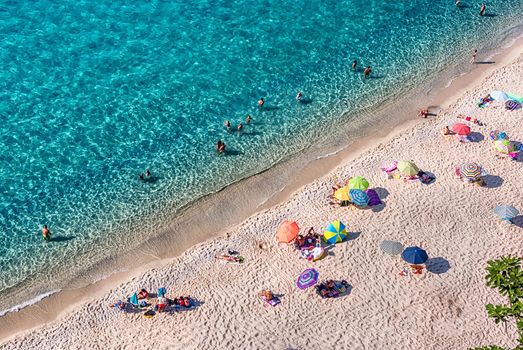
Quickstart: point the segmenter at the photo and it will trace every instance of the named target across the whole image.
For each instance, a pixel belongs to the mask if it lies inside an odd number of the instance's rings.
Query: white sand
[[[467,92],[439,116],[401,134],[388,143],[379,145],[327,175],[302,188],[285,203],[248,219],[223,237],[199,245],[172,261],[168,266],[153,270],[116,288],[100,299],[79,307],[59,320],[16,337],[3,344],[0,349],[285,349],[463,349],[483,345],[515,346],[516,332],[513,326],[497,325],[487,318],[484,304],[506,301],[484,284],[486,261],[510,253],[517,255],[523,248],[520,226],[501,223],[491,211],[496,204],[513,204],[523,211],[523,163],[498,158],[487,136],[490,129],[504,129],[512,139],[523,141],[523,110],[508,112],[501,105],[479,110],[476,106],[477,99],[495,88],[523,94],[523,54],[515,62],[501,68],[472,90]],[[280,222],[285,219],[296,219],[303,229],[313,226],[318,230],[332,219],[340,219],[348,225],[353,238],[334,247],[329,256],[315,263],[299,259],[293,249],[275,244],[274,235]],[[140,314],[128,314],[109,309],[106,305],[143,287],[152,290],[165,285],[169,296],[190,295],[201,301],[201,306],[191,311],[157,315],[148,320]],[[331,184],[352,175],[362,175],[385,196],[383,210],[361,210],[335,207],[328,204]],[[397,240],[407,245],[422,245],[432,259],[431,270],[420,277],[404,277],[397,274],[404,265],[399,258],[386,255],[379,250],[379,243],[385,239]],[[351,294],[342,298],[323,300],[311,289],[303,291],[296,288],[295,279],[308,266],[319,270],[321,279],[346,279],[353,287]],[[436,174],[437,181],[430,185],[385,179],[378,166],[393,159],[412,159],[424,170]],[[476,143],[460,144],[453,138],[446,138],[439,134],[442,126],[460,121],[454,117],[459,113],[468,111],[485,123],[487,127],[472,126],[473,131],[483,134],[486,140]],[[465,161],[477,161],[492,175],[484,188],[458,181],[453,174],[454,165]],[[264,287],[283,294],[281,305],[271,309],[264,308],[256,295]],[[215,261],[214,255],[229,248],[238,249],[247,260],[241,265]]]

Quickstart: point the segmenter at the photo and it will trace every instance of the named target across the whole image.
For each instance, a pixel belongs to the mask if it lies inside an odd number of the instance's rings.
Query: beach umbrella
[[[296,284],[299,289],[306,289],[316,284],[317,283],[319,274],[318,271],[312,268],[311,268],[304,270],[297,279]]]
[[[368,189],[369,185],[368,181],[363,177],[361,176],[355,176],[350,179],[348,183],[349,189],[355,189],[362,190],[364,191]]]
[[[276,236],[278,242],[281,243],[289,243],[294,240],[297,236],[299,232],[299,227],[296,222],[292,221],[288,221],[286,220],[281,223]]]
[[[507,220],[511,220],[516,217],[519,213],[517,209],[512,206],[506,205],[502,205],[495,207],[492,211],[502,219]]]
[[[505,101],[509,99],[508,95],[505,92],[501,91],[491,91],[490,94],[491,97],[495,100],[501,101]]]
[[[350,200],[352,203],[358,206],[363,207],[367,206],[369,202],[369,197],[364,191],[356,189],[351,189],[349,192]]]
[[[425,263],[428,259],[428,255],[427,255],[426,251],[421,248],[416,246],[406,248],[403,252],[402,255],[403,260],[410,264],[415,264],[413,265],[421,264]]]
[[[338,243],[343,241],[347,236],[346,228],[344,224],[338,220],[334,220],[336,221],[331,222],[325,230],[323,235],[323,239],[328,243],[333,244]]]
[[[415,176],[419,172],[419,168],[411,161],[401,161],[399,162],[398,163],[397,168],[402,174],[410,176]]]
[[[342,201],[348,201],[350,200],[349,193],[349,189],[347,186],[343,186],[345,187],[340,188],[334,193],[334,197],[339,200]]]
[[[469,163],[465,163],[461,164],[460,169],[460,173],[462,177],[472,180],[476,180],[481,176],[482,170],[481,166],[476,163],[471,162]]]
[[[471,132],[471,130],[469,126],[463,123],[457,123],[452,126],[452,131],[453,131],[457,134],[463,136],[469,135]]]
[[[497,151],[504,154],[507,154],[516,150],[514,143],[508,140],[504,139],[502,139],[494,141],[494,146]]]
[[[380,249],[384,252],[390,255],[396,255],[400,254],[404,250],[404,246],[400,242],[385,240],[383,241],[382,241],[380,245]]]

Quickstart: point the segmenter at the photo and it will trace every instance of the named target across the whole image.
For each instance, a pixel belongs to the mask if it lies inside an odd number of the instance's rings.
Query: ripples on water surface
[[[305,148],[303,140],[321,137],[322,128],[352,111],[379,101],[386,95],[412,87],[426,75],[464,57],[460,47],[473,49],[511,23],[520,22],[523,5],[519,0],[490,0],[488,10],[497,16],[479,18],[479,3],[464,2],[467,7],[457,10],[451,1],[422,0],[398,2],[370,1],[252,1],[92,1],[0,0],[0,123],[0,194],[0,291],[28,282],[50,280],[64,271],[71,272],[87,266],[119,247],[130,247],[162,224],[151,218],[166,208],[172,209],[245,176],[249,176]],[[250,113],[255,123],[246,127],[244,135],[227,134],[222,126],[226,118],[236,124]],[[354,58],[375,68],[374,79],[365,80],[349,68]],[[60,243],[43,244],[39,228],[46,222]],[[217,139],[223,139],[233,153],[219,158],[212,151]],[[148,166],[158,178],[148,185],[137,181],[137,174]],[[313,102],[298,105],[293,97],[299,89]],[[265,96],[268,109],[259,112],[255,103],[259,97]],[[132,227],[140,229],[139,237]]]

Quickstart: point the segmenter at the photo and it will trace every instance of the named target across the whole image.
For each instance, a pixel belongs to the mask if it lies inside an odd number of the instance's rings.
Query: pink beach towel
[[[383,166],[380,169],[385,172],[388,173],[389,173],[397,169],[398,160],[393,160],[391,164]]]

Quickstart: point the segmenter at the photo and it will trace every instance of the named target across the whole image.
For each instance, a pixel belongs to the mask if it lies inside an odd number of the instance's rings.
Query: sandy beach
[[[520,235],[523,231],[521,216],[513,226],[502,222],[491,212],[496,205],[509,204],[523,209],[521,178],[523,174],[523,155],[516,161],[498,157],[489,138],[490,129],[504,130],[512,140],[523,141],[523,110],[507,111],[501,103],[481,109],[477,107],[478,99],[495,89],[523,95],[523,53],[518,45],[508,63],[479,81],[438,113],[384,142],[374,145],[357,157],[347,158],[333,171],[300,188],[283,203],[257,213],[229,230],[226,234],[197,245],[181,255],[144,272],[129,281],[114,286],[102,296],[76,307],[45,325],[4,339],[0,349],[303,349],[318,347],[332,349],[462,349],[486,345],[515,346],[516,327],[497,325],[486,317],[485,304],[505,301],[496,292],[485,286],[485,269],[487,260],[510,254],[517,255],[523,247]],[[337,218],[347,225],[350,239],[329,248],[327,257],[315,262],[300,259],[294,247],[276,244],[275,234],[281,222],[286,219],[295,220],[304,232],[311,226],[319,231]],[[148,320],[142,313],[124,313],[107,306],[143,288],[153,291],[164,286],[169,297],[189,295],[197,301],[196,307],[190,310],[157,314]],[[365,176],[385,204],[371,209],[346,208],[330,204],[331,186],[357,175]],[[395,240],[407,246],[418,245],[428,252],[427,270],[420,276],[398,274],[406,265],[399,256],[387,256],[378,247],[383,240]],[[309,266],[319,270],[320,279],[346,280],[350,285],[349,295],[334,299],[321,299],[312,288],[301,290],[295,286],[296,277]],[[387,178],[379,169],[381,165],[404,159],[413,161],[422,169],[435,175],[436,181],[428,185]],[[472,115],[483,122],[484,127],[469,123],[478,142],[460,143],[452,136],[443,136],[439,130],[460,121],[458,114]],[[478,162],[488,173],[485,187],[468,184],[456,178],[453,167],[464,162]],[[273,308],[265,308],[257,295],[264,288],[281,295],[281,304]],[[229,249],[239,251],[246,261],[242,264],[228,263],[213,258]],[[32,311],[38,319],[36,306]]]

